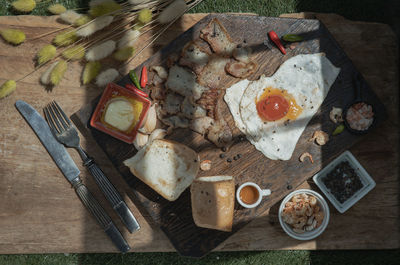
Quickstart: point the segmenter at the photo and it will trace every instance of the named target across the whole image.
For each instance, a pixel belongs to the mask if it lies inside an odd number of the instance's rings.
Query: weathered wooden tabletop
[[[19,82],[17,90],[9,97],[0,101],[0,228],[0,253],[100,252],[116,252],[115,248],[82,205],[72,189],[53,162],[32,131],[15,109],[14,104],[17,99],[25,100],[39,110],[48,102],[54,99],[61,103],[67,113],[74,113],[102,92],[97,87],[80,87],[81,66],[77,63],[68,69],[65,80],[51,91],[46,91],[38,82],[40,71]],[[216,250],[309,249],[323,249],[400,248],[399,219],[399,208],[398,123],[398,61],[396,37],[386,24],[353,22],[332,14],[316,14],[317,18],[325,24],[388,109],[389,119],[350,150],[376,181],[376,188],[344,214],[340,214],[331,206],[331,221],[325,232],[315,240],[303,242],[289,238],[282,230],[276,217],[277,207],[272,207],[269,213],[259,217],[219,246]],[[80,163],[80,158],[74,150],[69,151],[83,173],[85,182],[109,213],[131,245],[133,251],[174,251],[169,241],[154,223],[146,212],[136,206],[133,194],[92,138],[83,138],[83,145],[95,158],[123,196],[143,227],[136,234],[129,234],[102,196],[100,191],[86,170]],[[13,47],[0,42],[0,80],[17,79],[34,69],[32,60],[39,48],[50,41],[52,36],[42,38]],[[56,22],[56,17],[19,16],[15,17],[0,17],[0,28],[10,27],[24,29],[28,39],[65,26]],[[149,57],[153,51],[168,43],[203,17],[204,13],[187,15],[150,49],[128,67],[133,68]],[[290,14],[294,17],[301,17],[305,14]],[[310,185],[304,182],[303,187]]]

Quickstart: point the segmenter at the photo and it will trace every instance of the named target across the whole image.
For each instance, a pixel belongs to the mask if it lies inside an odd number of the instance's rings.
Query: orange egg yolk
[[[284,118],[294,120],[302,113],[302,107],[298,106],[293,96],[288,93],[284,90],[269,87],[264,90],[264,92],[256,103],[256,107],[258,114],[262,120],[267,121],[274,121],[279,120]]]

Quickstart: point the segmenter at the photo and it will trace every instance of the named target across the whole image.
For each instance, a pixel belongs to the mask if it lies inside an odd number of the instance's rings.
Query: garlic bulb
[[[135,148],[138,150],[139,150],[145,146],[147,144],[149,137],[147,134],[143,134],[139,132],[138,132],[135,139],[133,143]]]

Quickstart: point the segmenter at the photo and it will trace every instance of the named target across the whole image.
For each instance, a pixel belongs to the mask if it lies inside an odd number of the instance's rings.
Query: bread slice
[[[137,177],[166,199],[170,201],[176,200],[185,189],[190,186],[197,174],[199,169],[199,157],[197,153],[185,145],[177,142],[162,139],[160,140],[155,140],[142,149],[133,157],[122,162],[131,169],[129,170]]]
[[[191,197],[192,213],[195,224],[200,227],[219,230],[229,232],[232,230],[235,194],[235,184],[232,176],[210,176],[208,177],[202,177],[195,179],[191,186]]]

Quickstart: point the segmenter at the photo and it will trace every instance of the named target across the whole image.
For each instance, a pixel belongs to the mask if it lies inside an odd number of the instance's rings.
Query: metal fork
[[[130,233],[140,229],[140,226],[125,202],[115,188],[95,162],[87,154],[82,148],[80,144],[80,139],[77,131],[65,113],[57,103],[56,101],[51,101],[44,109],[44,113],[47,121],[56,139],[65,146],[75,148],[79,153],[83,161],[83,165],[87,167],[105,196],[128,229]]]

